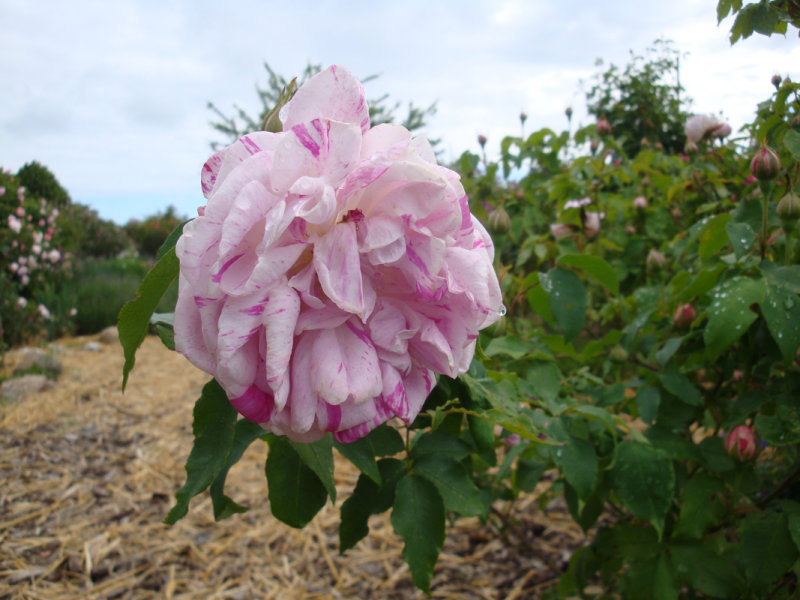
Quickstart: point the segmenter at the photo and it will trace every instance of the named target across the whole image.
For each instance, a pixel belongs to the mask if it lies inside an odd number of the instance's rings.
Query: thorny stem
[[[771,492],[766,496],[757,502],[756,504],[759,508],[763,508],[768,505],[771,500],[777,496],[797,478],[800,473],[800,463],[798,463],[787,477]]]

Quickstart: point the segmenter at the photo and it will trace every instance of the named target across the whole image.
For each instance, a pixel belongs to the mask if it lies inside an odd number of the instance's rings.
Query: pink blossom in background
[[[23,207],[19,206],[15,209],[15,213],[17,217],[24,217],[25,215],[25,211]]]
[[[48,251],[47,256],[48,260],[53,263],[58,262],[61,258],[61,254],[59,250],[55,249]]]
[[[7,220],[9,229],[16,233],[20,233],[22,226],[22,222],[17,219],[13,214],[9,214]]]
[[[714,137],[721,138],[725,137],[731,133],[731,129],[730,125],[720,120],[713,114],[696,115],[689,118],[685,124],[685,133],[689,142],[697,143],[708,137]]]
[[[50,319],[51,316],[49,311],[46,306],[42,305],[44,304],[39,304],[37,308],[38,311],[42,318],[46,319]]]
[[[339,441],[352,442],[395,415],[409,424],[419,412],[439,372],[454,377],[468,370],[479,330],[500,318],[503,300],[493,266],[493,243],[484,228],[471,214],[458,174],[437,164],[429,143],[400,126],[388,124],[371,127],[362,87],[346,69],[333,66],[307,81],[280,113],[283,133],[253,132],[208,159],[200,177],[207,204],[185,228],[175,250],[180,261],[179,294],[174,324],[176,348],[198,367],[214,375],[239,413],[269,430],[302,441],[313,441],[332,431]]]
[[[68,316],[71,317],[75,317],[77,314],[77,309],[74,307],[68,311]]]
[[[649,204],[646,197],[642,196],[637,196],[633,201],[633,206],[638,209],[643,209],[647,208]]]
[[[4,186],[0,186],[0,197],[4,196],[5,195],[6,189]]]
[[[17,304],[19,308],[24,309],[27,305],[27,299],[23,297],[19,297],[17,301]]]
[[[591,204],[591,198],[587,197],[582,199],[576,199],[568,200],[564,205],[564,210],[572,208],[579,208]]]

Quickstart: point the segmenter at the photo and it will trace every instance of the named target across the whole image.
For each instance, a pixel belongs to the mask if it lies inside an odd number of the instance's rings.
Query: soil
[[[228,475],[227,494],[252,510],[215,524],[207,493],[194,499],[187,516],[172,527],[162,523],[183,480],[183,465],[191,447],[192,407],[208,377],[152,337],[145,341],[123,396],[121,389],[122,348],[106,344],[100,353],[85,348],[95,337],[61,339],[53,346],[64,369],[53,388],[12,404],[0,405],[0,599],[251,599],[405,599],[426,597],[414,587],[402,556],[403,541],[392,531],[388,513],[371,517],[369,536],[342,556],[338,551],[338,509],[356,484],[357,470],[338,456],[336,461],[337,505],[328,504],[304,530],[294,530],[270,516],[263,468],[267,447],[255,442]],[[509,513],[506,505],[495,506],[514,525],[502,533],[472,518],[448,523],[448,536],[435,570],[432,591],[433,598],[494,599],[538,598],[555,585],[573,550],[586,541],[559,501],[544,506],[536,494],[517,500]],[[9,374],[15,364],[7,357],[1,374]]]

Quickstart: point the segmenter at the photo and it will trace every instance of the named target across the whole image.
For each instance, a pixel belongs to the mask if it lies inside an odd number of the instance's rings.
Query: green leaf
[[[698,254],[703,261],[707,260],[728,244],[729,240],[726,230],[726,225],[733,218],[728,214],[722,214],[709,219],[701,229],[698,238],[699,243],[698,250]]]
[[[313,470],[309,468],[287,439],[279,436],[274,436],[268,439],[269,451],[265,468],[269,491],[269,500],[273,516],[292,527],[302,528],[314,517],[324,505],[328,495],[324,484]]]
[[[725,508],[720,498],[725,498],[725,486],[721,481],[700,470],[696,475],[685,484],[680,496],[680,512],[674,535],[678,537],[697,539],[701,538],[706,529],[716,523],[724,516]]]
[[[155,326],[156,331],[163,344],[171,351],[175,351],[174,338],[174,332],[173,328],[174,320],[174,313],[154,313],[151,317],[150,321],[151,325]]]
[[[215,520],[219,521],[236,514],[246,512],[248,508],[235,502],[224,493],[224,487],[228,471],[240,459],[244,452],[254,440],[265,437],[266,433],[261,426],[246,419],[239,419],[236,423],[234,429],[234,436],[230,452],[222,469],[218,472],[211,485],[210,490]]]
[[[708,312],[708,321],[704,333],[704,341],[709,357],[714,360],[742,336],[749,327],[757,318],[757,314],[750,309],[750,305],[759,303],[763,300],[765,292],[765,280],[736,277],[719,285],[714,292]]]
[[[617,295],[619,294],[619,283],[617,275],[612,266],[602,258],[598,256],[587,254],[570,254],[559,257],[556,262],[560,265],[573,266],[583,270],[589,277],[603,286],[611,293]]]
[[[651,523],[661,537],[663,530],[666,513],[673,499],[675,476],[671,460],[650,444],[633,441],[623,441],[617,448],[617,458],[611,473],[615,493],[622,504],[635,516]]]
[[[755,422],[756,429],[759,435],[769,446],[780,447],[800,443],[800,407],[785,404],[781,404],[777,407],[774,415],[766,415],[762,413],[757,416]]]
[[[529,306],[534,312],[541,316],[546,323],[552,326],[555,324],[555,318],[550,308],[549,299],[548,294],[541,283],[537,273],[534,281],[531,282],[531,287],[526,294]]]
[[[661,398],[658,388],[650,386],[644,386],[638,390],[636,398],[636,403],[640,418],[647,424],[652,424],[656,419]]]
[[[795,293],[800,294],[800,265],[784,266],[777,267],[772,263],[768,261],[764,261],[760,266],[766,280],[770,286],[779,286]]]
[[[597,478],[598,468],[597,456],[593,445],[585,440],[569,436],[568,440],[564,445],[552,448],[552,459],[562,470],[565,478],[573,487],[580,498],[584,499],[588,497],[594,486]]]
[[[173,248],[166,252],[147,274],[142,282],[134,299],[126,303],[120,311],[117,324],[120,341],[123,347],[125,360],[123,368],[122,390],[124,391],[129,374],[135,363],[135,353],[146,337],[150,322],[150,318],[164,294],[178,275],[179,269],[179,263]]]
[[[334,503],[336,499],[336,491],[334,479],[334,468],[332,451],[333,443],[332,434],[328,434],[316,442],[305,443],[290,441],[291,446],[304,462],[317,476],[324,485],[328,495]]]
[[[728,222],[725,227],[727,235],[735,254],[738,259],[748,254],[753,248],[756,241],[756,235],[752,228],[748,223],[742,222]]]
[[[408,564],[415,586],[430,594],[430,585],[434,568],[443,544],[445,532],[445,510],[443,502],[435,486],[420,476],[410,474],[400,480],[396,489],[391,520],[395,532],[403,538],[404,542],[403,554]]]
[[[392,456],[404,450],[404,443],[400,433],[388,425],[384,424],[372,430],[368,435],[355,441],[345,444],[334,440],[334,445],[338,451],[361,471],[373,480],[378,485],[381,481],[376,457]]]
[[[703,406],[703,399],[701,394],[697,388],[688,378],[681,374],[674,371],[668,371],[663,373],[659,376],[659,380],[666,391],[675,396],[683,402],[691,406]]]
[[[767,287],[765,298],[759,305],[772,337],[779,347],[784,359],[787,364],[791,364],[795,358],[800,344],[800,299],[797,294],[782,287],[771,285]]]
[[[340,553],[344,553],[367,535],[369,531],[368,522],[370,515],[381,513],[389,509],[393,504],[396,485],[405,473],[405,465],[397,459],[387,458],[377,462],[379,484],[364,473],[360,475],[355,488],[351,496],[343,502],[340,511],[340,525],[339,529]]]
[[[184,226],[192,220],[190,219],[177,225],[169,234],[156,253],[156,261],[160,260],[165,254],[176,246],[178,240],[182,234]]]
[[[477,516],[486,514],[488,507],[482,500],[480,491],[474,483],[464,465],[452,458],[445,456],[427,455],[413,463],[413,472],[425,478],[436,486],[447,510],[455,512],[463,516]]]
[[[547,273],[540,274],[540,280],[544,289],[549,295],[549,306],[558,325],[562,330],[566,338],[571,341],[582,329],[585,321],[588,301],[586,291],[581,281],[574,273],[559,268],[555,268]]]
[[[535,393],[546,401],[551,402],[557,398],[561,387],[562,375],[559,369],[555,364],[548,362],[538,362],[531,365],[528,369],[526,379]]]
[[[671,338],[665,342],[662,348],[655,355],[656,359],[662,367],[667,365],[680,346],[683,341],[684,337],[677,337],[675,338]]]
[[[504,355],[514,359],[519,359],[525,357],[528,353],[530,349],[530,345],[513,336],[496,337],[491,340],[484,350],[485,354],[491,358],[500,355]]]
[[[176,502],[165,519],[165,523],[173,524],[187,514],[190,499],[201,493],[209,486],[226,463],[234,440],[234,429],[238,413],[231,405],[224,391],[214,378],[204,386],[200,396],[195,405],[193,413],[193,428],[194,442],[185,466],[187,474],[186,482],[176,493]]]
[[[767,513],[765,514],[751,514],[746,517],[741,527],[742,547],[742,556],[749,586],[755,590],[764,590],[787,572],[798,557],[798,550],[789,531],[787,518],[784,514]]]
[[[437,431],[427,431],[417,434],[414,438],[412,443],[411,454],[412,458],[421,458],[428,454],[432,454],[448,456],[460,461],[471,453],[470,445],[456,437]]]
[[[725,18],[727,17],[730,12],[731,8],[731,0],[719,0],[717,7],[717,13],[718,25]]]
[[[674,569],[668,556],[663,553],[644,562],[634,564],[625,575],[626,586],[625,590],[627,598],[639,598],[651,600],[677,600],[680,589]]]
[[[792,155],[796,161],[800,161],[800,132],[790,129],[785,132],[783,139],[783,145]]]
[[[730,554],[718,554],[710,542],[705,544],[695,543],[676,543],[671,546],[672,561],[677,573],[696,590],[704,594],[717,598],[741,598],[744,584],[739,566]]]

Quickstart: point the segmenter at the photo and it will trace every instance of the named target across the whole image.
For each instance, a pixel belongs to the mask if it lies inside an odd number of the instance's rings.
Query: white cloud
[[[682,60],[681,80],[700,112],[724,111],[738,127],[771,91],[769,79],[774,71],[798,79],[799,51],[796,41],[755,37],[728,48],[727,23],[717,29],[712,5],[683,0],[652,4],[637,0],[536,2],[522,0],[439,2],[412,0],[402,3],[303,1],[278,4],[247,0],[225,5],[207,0],[158,3],[154,0],[84,1],[71,4],[68,10],[54,0],[4,0],[0,5],[0,70],[5,76],[0,92],[0,166],[13,170],[35,158],[50,167],[76,200],[91,203],[104,217],[122,220],[155,212],[153,204],[173,197],[181,212],[190,214],[201,200],[197,174],[209,154],[209,140],[219,139],[208,123],[214,118],[205,106],[209,100],[230,114],[235,103],[254,113],[260,108],[253,84],[266,82],[263,60],[288,77],[301,71],[310,60],[326,64],[339,62],[361,77],[380,72],[379,79],[366,85],[371,98],[387,93],[394,99],[426,106],[438,100],[439,113],[429,123],[428,134],[441,139],[446,158],[458,156],[465,149],[477,150],[477,134],[489,136],[488,150],[496,152],[502,136],[519,133],[519,111],[528,113],[527,132],[544,126],[566,128],[565,107],[573,106],[576,120],[585,118],[583,93],[577,82],[597,72],[596,57],[624,67],[631,49],[639,53],[659,36],[675,39],[677,48],[690,53]]]

